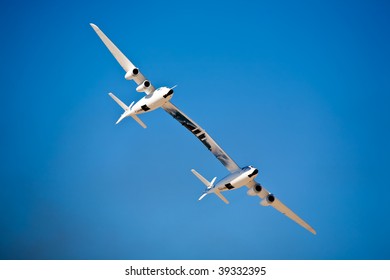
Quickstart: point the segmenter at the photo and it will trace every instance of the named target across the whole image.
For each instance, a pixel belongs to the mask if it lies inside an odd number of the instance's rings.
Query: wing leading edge
[[[193,134],[197,137],[216,158],[232,173],[236,171],[240,170],[240,168],[228,154],[214,141],[208,133],[195,122],[192,120],[174,105],[170,102],[168,102],[162,106],[165,111],[178,121]]]
[[[143,84],[147,79],[131,61],[119,50],[116,46],[99,28],[99,27],[92,23],[90,23],[91,26],[118,62],[126,72],[125,79],[132,79],[139,85]],[[148,94],[153,93],[155,89],[151,83],[145,92]]]
[[[277,198],[275,196],[275,200],[270,204],[268,204],[295,222],[315,235],[316,235],[316,231],[307,223],[297,215]],[[262,186],[262,191],[258,193],[258,196],[263,200],[271,193],[263,187]],[[245,185],[250,189],[254,187],[257,183],[253,180],[249,184]]]

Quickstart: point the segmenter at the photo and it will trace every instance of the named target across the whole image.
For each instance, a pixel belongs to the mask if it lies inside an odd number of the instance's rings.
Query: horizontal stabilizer
[[[191,172],[205,185],[207,186],[205,187],[209,187],[210,186],[210,182],[207,180],[195,170],[193,169],[191,169]]]
[[[109,93],[109,96],[120,106],[126,111],[130,108],[124,104],[120,99],[116,97],[113,93]]]
[[[133,116],[133,119],[139,123],[143,128],[147,128],[147,126],[143,123],[139,117],[135,115],[131,115],[132,118]]]
[[[200,201],[201,200],[209,193],[205,192],[199,197],[198,201],[199,200]]]
[[[221,192],[217,190],[216,192],[215,190],[215,193],[221,200],[227,204],[229,204],[229,201],[220,193]]]

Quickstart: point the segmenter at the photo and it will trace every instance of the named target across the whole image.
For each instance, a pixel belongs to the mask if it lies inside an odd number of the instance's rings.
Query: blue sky
[[[389,170],[390,30],[389,5],[380,1],[202,1],[64,1],[2,2],[0,12],[0,30],[2,35],[0,79],[3,106],[0,112],[1,139],[0,198],[0,259],[390,259],[389,188]],[[193,167],[208,179],[226,176],[227,171],[198,140],[161,109],[140,117],[149,127],[145,130],[130,118],[115,126],[121,110],[106,94],[111,91],[127,103],[142,97],[132,82],[123,79],[124,73],[89,25],[90,21],[97,24],[157,87],[179,84],[171,101],[202,126],[240,166],[252,164],[260,169],[258,180],[318,231],[317,237],[312,235],[273,209],[259,206],[257,199],[246,195],[245,189],[225,194],[232,204],[226,205],[212,195],[198,202],[203,186],[189,170]]]

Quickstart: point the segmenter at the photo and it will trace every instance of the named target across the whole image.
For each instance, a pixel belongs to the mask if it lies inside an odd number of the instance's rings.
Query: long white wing
[[[178,121],[193,134],[197,137],[226,168],[232,173],[236,171],[240,170],[240,168],[234,161],[211,137],[207,132],[170,102],[166,102],[162,107],[162,108]]]
[[[307,223],[297,215],[277,198],[275,196],[275,199],[270,205],[280,212],[288,217],[298,224],[314,234],[316,234],[316,231]],[[266,198],[270,193],[270,192],[263,187],[262,186],[262,191],[258,193],[258,195],[262,200]],[[249,184],[245,185],[250,189],[254,187],[257,183],[253,180]]]
[[[145,82],[144,81],[148,80],[146,78],[132,62],[118,49],[115,45],[95,24],[91,23],[90,24],[91,26],[103,42],[125,71],[126,73],[126,79],[131,79],[129,78],[131,77],[127,75],[133,73],[132,79],[138,84],[136,85],[140,85]],[[144,91],[148,94],[153,93],[155,89],[153,85],[151,83],[150,86]]]

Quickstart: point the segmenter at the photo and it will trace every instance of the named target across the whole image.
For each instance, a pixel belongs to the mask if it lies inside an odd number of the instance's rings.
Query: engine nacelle
[[[139,73],[139,69],[138,68],[134,68],[130,70],[124,75],[126,76],[124,76],[126,80],[131,80],[135,78]]]
[[[255,196],[259,194],[263,189],[261,185],[260,184],[256,184],[254,187],[249,189],[247,193],[250,196]]]
[[[151,84],[148,80],[144,80],[142,84],[139,85],[136,89],[137,92],[145,92],[151,85]]]
[[[276,199],[274,195],[273,194],[269,194],[266,198],[261,201],[260,204],[263,206],[268,206],[272,204]]]

